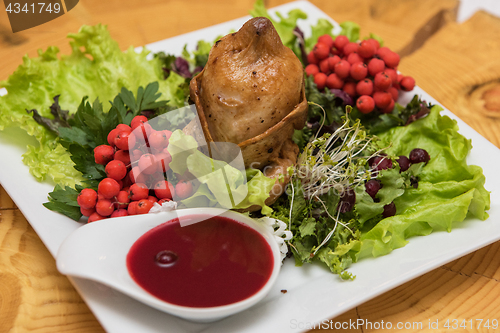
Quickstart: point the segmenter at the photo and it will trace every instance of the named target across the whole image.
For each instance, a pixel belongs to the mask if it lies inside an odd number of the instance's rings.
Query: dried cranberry
[[[381,187],[381,182],[375,179],[371,179],[365,183],[365,188],[367,193],[374,199],[375,199],[376,194],[377,194]]]
[[[383,207],[384,211],[383,210],[382,216],[385,218],[393,216],[396,214],[396,207],[394,203],[394,202],[389,203],[391,204],[386,205]]]
[[[400,171],[407,171],[410,166],[410,162],[409,158],[403,155],[398,157],[397,161],[400,167]]]
[[[376,170],[377,171],[389,169],[393,167],[392,161],[391,159],[379,156],[380,157],[376,157],[371,165],[372,169]]]
[[[422,162],[427,163],[430,159],[430,157],[427,151],[423,149],[417,148],[415,149],[414,149],[410,152],[409,159],[412,164],[416,163],[420,163]]]
[[[349,188],[343,192],[340,198],[340,201],[337,208],[341,213],[345,213],[351,211],[354,207],[356,199],[355,193],[353,189]]]

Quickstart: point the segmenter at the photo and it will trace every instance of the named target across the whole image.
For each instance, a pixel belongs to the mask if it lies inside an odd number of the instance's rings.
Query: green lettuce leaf
[[[316,25],[315,26],[311,26],[311,36],[305,39],[305,48],[307,52],[310,52],[313,48],[314,46],[317,42],[319,37],[326,34],[330,35],[334,37],[332,33],[333,28],[333,24],[329,21],[325,19],[318,19],[318,21]]]
[[[255,205],[262,207],[261,211],[265,215],[269,215],[273,210],[264,204],[276,180],[264,176],[260,170],[249,170],[245,173],[222,161],[213,160],[198,150],[198,144],[194,138],[185,134],[180,130],[175,130],[169,140],[168,152],[172,155],[172,160],[169,165],[173,172],[183,175],[187,170],[197,180],[198,186],[194,194],[190,197],[181,201],[182,205],[188,207],[221,207],[229,209],[243,209]]]
[[[340,24],[341,29],[342,27],[341,35],[345,35],[351,42],[358,42],[358,41],[360,37],[360,27],[357,23],[350,21],[345,21]]]
[[[49,108],[53,102],[53,97],[60,95],[59,102],[62,108],[74,114],[83,96],[88,96],[89,100],[99,99],[106,102],[113,99],[123,86],[135,92],[139,86],[146,86],[149,82],[159,81],[162,98],[170,101],[170,105],[182,106],[185,96],[178,86],[186,81],[175,73],[164,81],[161,66],[158,59],[148,60],[147,56],[149,52],[145,49],[137,53],[131,48],[125,52],[121,51],[117,42],[112,39],[105,25],[94,26],[83,26],[78,33],[69,35],[72,51],[71,55],[58,56],[59,51],[58,47],[50,47],[44,52],[40,50],[36,58],[23,57],[23,62],[7,80],[0,83],[8,91],[7,95],[0,97],[0,130],[12,126],[19,127],[38,140],[40,146],[29,146],[23,158],[24,163],[30,167],[30,172],[39,180],[49,179],[64,185],[72,185],[79,180],[69,156],[59,144],[54,134],[50,133],[42,126],[35,122],[32,116],[27,113],[25,109],[37,109],[42,116],[51,117]]]
[[[386,152],[391,155],[408,155],[413,148],[422,148],[427,150],[432,159],[420,170],[418,188],[409,187],[405,190],[404,194],[394,199],[397,210],[397,215],[382,220],[369,231],[361,235],[362,244],[357,258],[368,256],[381,256],[406,245],[409,237],[427,235],[433,231],[442,230],[451,231],[455,223],[462,221],[469,216],[484,220],[488,217],[487,211],[490,207],[490,201],[489,192],[484,188],[485,178],[480,167],[472,165],[467,165],[466,158],[471,148],[470,141],[458,133],[458,127],[455,121],[446,116],[440,116],[440,106],[434,106],[428,116],[403,127],[396,127],[379,135],[382,145],[392,142],[392,146]]]

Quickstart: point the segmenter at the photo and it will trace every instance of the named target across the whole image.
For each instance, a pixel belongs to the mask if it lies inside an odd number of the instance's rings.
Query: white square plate
[[[474,147],[468,159],[468,163],[482,166],[486,179],[486,188],[491,191],[491,206],[489,219],[485,221],[470,219],[455,226],[451,233],[435,232],[428,236],[412,238],[406,247],[394,251],[389,255],[374,259],[365,259],[351,266],[350,271],[357,276],[354,281],[346,282],[319,265],[307,265],[295,268],[293,260],[287,260],[271,293],[261,302],[249,310],[218,322],[207,324],[191,323],[153,309],[105,286],[88,280],[70,279],[105,329],[110,332],[228,332],[300,332],[315,323],[321,323],[431,270],[500,239],[500,223],[499,196],[500,180],[496,169],[500,162],[500,151],[494,146],[449,111],[442,112],[458,121],[461,133],[472,140]],[[16,129],[7,129],[0,133],[0,182],[17,205],[54,257],[63,240],[74,230],[81,225],[64,216],[48,210],[42,206],[53,186],[45,183],[39,183],[30,175],[27,167],[22,163],[21,156],[25,151],[26,142],[12,139]],[[237,30],[249,17],[239,19],[151,44],[146,47],[154,52],[162,50],[179,55],[186,42],[191,50],[199,39],[212,40],[219,35],[225,35],[232,29]],[[300,26],[306,34],[310,32],[310,25],[315,24],[320,17],[335,22],[308,1],[298,1],[275,8],[270,12],[279,11],[284,14],[295,8],[301,9],[308,14],[308,19],[299,21]],[[420,94],[424,100],[438,104],[433,98],[417,87],[412,93]],[[286,295],[280,292],[286,288]]]

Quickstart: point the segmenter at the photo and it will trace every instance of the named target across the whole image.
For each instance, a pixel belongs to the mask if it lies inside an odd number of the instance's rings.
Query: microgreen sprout
[[[328,133],[318,136],[324,124],[325,115],[319,131],[309,142],[299,156],[293,177],[295,181],[300,180],[304,196],[307,200],[321,203],[327,215],[334,222],[334,226],[324,239],[315,249],[311,256],[315,256],[319,249],[329,241],[339,224],[350,231],[354,236],[354,231],[349,228],[348,223],[343,223],[339,217],[340,209],[335,217],[330,213],[321,196],[332,190],[340,197],[347,189],[352,189],[373,177],[373,171],[367,161],[371,158],[380,154],[381,150],[376,148],[374,143],[376,137],[367,135],[359,120],[353,121],[348,117],[352,108],[348,106],[341,126],[333,133]],[[296,190],[290,182],[292,197],[291,207],[293,207],[293,199]],[[292,211],[290,211],[289,220],[291,224]],[[321,108],[325,112],[322,106],[312,103]]]
[[[333,189],[340,195],[349,188],[353,188],[359,184],[371,178],[372,171],[366,162],[372,157],[379,155],[382,150],[376,150],[373,143],[376,138],[368,135],[358,120],[353,123],[349,118],[350,107],[348,107],[343,124],[332,134],[325,134],[319,137],[315,136],[307,145],[299,157],[294,176],[301,181],[305,197],[309,199],[313,198],[317,200],[319,196]]]

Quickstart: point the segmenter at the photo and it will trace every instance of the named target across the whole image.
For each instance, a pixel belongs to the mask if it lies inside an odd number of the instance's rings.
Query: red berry
[[[391,86],[387,91],[388,92],[391,94],[393,100],[397,100],[399,96],[399,92],[398,91],[395,87]]]
[[[349,62],[345,60],[341,60],[335,65],[334,70],[335,73],[339,78],[344,79],[348,77],[350,72],[350,68],[351,66]]]
[[[374,45],[370,42],[366,40],[363,40],[360,45],[358,51],[358,53],[361,57],[366,58],[370,58],[374,56],[376,51],[376,49]]]
[[[361,81],[359,81],[356,85],[356,91],[358,95],[372,95],[373,91],[373,82],[369,79],[365,79]]]
[[[97,164],[106,165],[109,161],[113,160],[114,154],[114,148],[108,145],[101,145],[94,148],[94,157],[95,161]]]
[[[318,43],[322,43],[327,45],[330,49],[331,48],[334,46],[334,42],[332,37],[328,34],[327,34],[320,36],[318,39]]]
[[[159,168],[161,168],[161,171],[166,172],[170,169],[170,166],[169,165],[172,160],[172,158],[169,152],[168,151],[166,147],[163,151],[155,155],[158,163]]]
[[[318,73],[319,73],[319,67],[315,64],[310,64],[305,67],[305,71],[306,75],[310,76],[313,75],[313,76]]]
[[[316,59],[320,60],[324,59],[328,57],[330,51],[330,47],[327,45],[323,43],[318,42],[314,47],[313,49],[313,53],[316,58]]]
[[[154,131],[149,135],[148,139],[150,146],[151,147],[158,150],[162,150],[168,146],[169,140],[167,137],[166,133],[162,131]]]
[[[114,159],[117,160],[121,161],[126,165],[124,166],[129,166],[131,161],[130,160],[130,155],[128,151],[124,150],[117,150],[114,155]]]
[[[155,194],[158,199],[172,199],[175,192],[174,190],[174,186],[169,182],[164,180],[160,181],[159,181],[155,184],[154,189]]]
[[[128,214],[131,215],[136,215],[137,213],[137,207],[138,201],[133,201],[128,205],[127,210]]]
[[[116,159],[111,161],[106,165],[105,170],[107,177],[112,178],[116,180],[120,180],[124,178],[127,174],[127,169],[125,165],[122,161]]]
[[[386,74],[382,72],[383,73],[378,73],[375,75],[374,82],[374,88],[383,91],[385,91],[391,86],[392,82],[391,78]]]
[[[114,139],[117,135],[119,132],[119,130],[115,128],[116,129],[111,130],[108,135],[107,137],[107,141],[109,145],[113,147],[115,146]]]
[[[112,201],[108,199],[102,199],[104,200],[99,200],[96,204],[96,208],[95,208],[97,213],[102,216],[108,216],[112,214],[115,209],[114,210],[114,205]]]
[[[334,45],[336,49],[342,52],[343,52],[343,48],[349,43],[349,39],[344,35],[339,35],[335,38],[334,43]]]
[[[141,173],[140,169],[138,166],[134,166],[129,172],[129,178],[132,183],[146,183],[147,181],[147,177],[145,174]]]
[[[129,193],[128,191],[122,190],[121,190],[116,197],[116,199],[117,207],[120,209],[125,208],[127,207],[129,202],[130,202]]]
[[[342,88],[344,92],[351,96],[351,97],[355,97],[356,95],[356,83],[354,82],[346,82]]]
[[[130,186],[129,191],[129,196],[132,201],[135,201],[143,199],[147,199],[149,195],[149,190],[147,186],[143,183],[135,183]]]
[[[380,47],[380,44],[376,39],[372,38],[365,40],[370,43],[374,46],[376,51],[375,50],[375,54],[376,52]]]
[[[408,76],[404,76],[401,80],[400,83],[401,89],[405,91],[410,91],[414,89],[415,85],[415,81],[412,77]]]
[[[168,140],[169,138],[170,140],[170,138],[172,135],[173,134],[172,131],[168,130],[164,130],[161,132],[164,132]]]
[[[383,109],[390,105],[392,98],[391,94],[387,92],[375,92],[373,95],[373,97],[375,104],[378,108]]]
[[[326,86],[331,89],[340,89],[343,87],[344,83],[344,81],[335,73],[331,73],[327,78],[326,82]]]
[[[393,52],[387,47],[382,47],[378,49],[376,54],[381,58],[383,58],[385,54],[390,53],[388,52]]]
[[[98,196],[96,191],[90,188],[84,188],[79,194],[77,198],[77,202],[79,206],[85,209],[89,209],[94,208],[96,203],[97,199]]]
[[[130,131],[120,131],[115,138],[114,142],[115,142],[116,147],[117,147],[122,150],[128,150],[132,149],[135,145],[136,141],[135,140],[135,135]]]
[[[158,170],[158,162],[154,154],[143,154],[139,159],[138,165],[142,173],[149,175],[150,175],[154,173]]]
[[[100,215],[96,212],[95,212],[91,214],[88,219],[88,223],[94,222],[100,220],[104,219],[106,218]]]
[[[131,122],[131,129],[134,130],[140,125],[144,123],[147,123],[148,121],[147,117],[140,115],[138,115],[133,118]]]
[[[116,210],[110,215],[111,218],[127,216],[129,215],[127,209],[122,209],[124,208]]]
[[[154,196],[149,195],[147,199],[153,203],[158,202],[158,198],[157,198]]]
[[[136,210],[136,214],[144,214],[148,213],[151,208],[152,208],[154,203],[150,201],[147,199],[143,199],[138,201]]]
[[[391,51],[386,53],[382,56],[381,56],[387,67],[394,68],[398,66],[400,59],[399,55],[396,53]]]
[[[329,58],[324,58],[326,59],[321,60],[319,64],[319,67],[320,71],[326,74],[328,74],[330,73],[329,62]]]
[[[335,55],[328,58],[328,62],[330,71],[334,72],[334,69],[335,65],[342,59],[337,55]]]
[[[372,58],[368,63],[368,71],[371,76],[375,76],[378,73],[384,71],[385,67],[385,64],[383,60],[375,58]]]
[[[319,63],[319,61],[315,56],[312,50],[307,56],[308,64],[314,64],[318,65]]]
[[[81,212],[83,216],[90,217],[95,211],[95,207],[89,209],[83,208],[85,207],[80,207],[80,212]]]
[[[392,112],[394,109],[395,103],[393,99],[391,99],[391,101],[389,105],[381,110],[382,113],[392,113]]]
[[[391,81],[393,85],[398,83],[398,76],[396,70],[390,68],[386,68],[384,71],[384,73],[388,75],[391,79]]]
[[[363,95],[358,98],[358,99],[356,103],[356,107],[357,107],[359,111],[365,114],[372,112],[375,106],[374,101],[372,97],[367,95]]]
[[[178,183],[177,183],[175,187],[175,191],[176,197],[180,199],[181,200],[190,197],[193,193],[193,187],[191,182],[182,181]]]
[[[314,82],[317,86],[318,90],[323,90],[326,84],[327,75],[325,73],[321,73],[321,72],[314,76]]]
[[[158,202],[158,203],[160,206],[164,204],[162,203],[173,201],[169,199],[164,198],[166,199],[160,199]]]
[[[105,178],[99,183],[98,188],[98,193],[102,195],[105,199],[110,199],[116,196],[119,192],[121,188],[119,183],[114,179],[110,178]]]
[[[116,128],[118,131],[119,132],[123,131],[127,131],[131,132],[132,130],[133,129],[129,126],[125,124],[118,124],[116,127]]]
[[[347,56],[347,60],[351,65],[357,62],[363,62],[363,59],[358,53],[354,52],[352,53],[351,53]]]
[[[349,42],[348,44],[344,46],[343,51],[344,55],[347,56],[352,53],[355,52],[357,52],[360,45],[354,42]]]
[[[362,62],[357,62],[353,64],[352,65],[350,69],[350,75],[354,80],[359,81],[363,79],[367,76],[368,70],[366,64]]]

